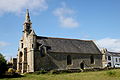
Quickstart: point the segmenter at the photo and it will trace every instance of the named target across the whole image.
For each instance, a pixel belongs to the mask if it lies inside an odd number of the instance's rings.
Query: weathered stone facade
[[[43,58],[37,55],[36,54],[35,61],[35,71],[43,69],[47,70],[58,69],[62,70],[69,69],[79,69],[83,67],[84,68],[100,68],[101,66],[101,56],[99,55],[93,55],[94,57],[94,63],[91,63],[90,56],[92,55],[88,54],[84,55],[85,54],[81,54],[67,53],[68,54],[64,53],[60,54],[62,53],[46,53],[48,54],[44,57]],[[72,60],[71,62],[73,62],[69,65],[67,65],[67,56],[70,55]],[[80,64],[83,63],[83,66]]]
[[[102,55],[98,48],[94,43],[93,41],[89,40],[85,40],[71,39],[57,38],[47,37],[37,36],[32,28],[32,23],[31,23],[29,14],[28,9],[26,15],[25,21],[24,24],[23,28],[24,27],[22,39],[21,38],[18,51],[17,62],[17,69],[21,71],[22,73],[27,72],[32,72],[45,69],[46,70],[51,70],[56,69],[60,70],[71,69],[78,69],[83,68],[81,69],[88,68],[101,68],[102,66]]]

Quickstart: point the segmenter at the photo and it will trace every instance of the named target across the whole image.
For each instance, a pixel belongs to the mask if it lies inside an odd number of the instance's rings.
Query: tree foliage
[[[0,53],[0,75],[1,75],[6,71],[7,67],[6,61],[3,55]]]

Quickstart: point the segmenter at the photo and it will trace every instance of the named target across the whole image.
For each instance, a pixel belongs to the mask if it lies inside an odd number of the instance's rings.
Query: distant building
[[[17,69],[21,71],[22,73],[27,72],[32,72],[42,70],[50,70],[57,69],[61,70],[70,69],[76,69],[97,68],[101,68],[102,66],[102,54],[98,48],[92,40],[88,40],[70,39],[63,38],[45,37],[36,35],[33,29],[32,28],[32,22],[31,22],[28,10],[27,10],[24,24],[23,29],[23,35],[19,43],[19,46],[17,60]]]
[[[114,67],[112,68],[116,67],[120,67],[120,53],[116,52],[110,52],[106,50],[108,49],[103,49],[102,52],[104,54],[103,57],[104,61],[103,59],[103,67],[109,66],[107,67]]]
[[[13,68],[13,69],[17,70],[17,58],[11,58],[9,62],[8,63],[8,68]]]

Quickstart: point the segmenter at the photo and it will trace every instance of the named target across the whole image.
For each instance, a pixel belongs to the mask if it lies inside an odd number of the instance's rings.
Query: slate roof
[[[43,44],[43,45],[51,47],[52,48],[48,51],[52,52],[67,53],[81,53],[86,54],[84,53],[89,54],[101,54],[101,52],[100,51],[92,40],[85,40],[73,39],[59,38],[47,37],[37,36],[37,43],[39,44]]]

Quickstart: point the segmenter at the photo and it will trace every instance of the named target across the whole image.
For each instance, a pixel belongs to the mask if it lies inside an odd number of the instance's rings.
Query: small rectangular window
[[[118,62],[117,58],[116,57],[116,62]]]

